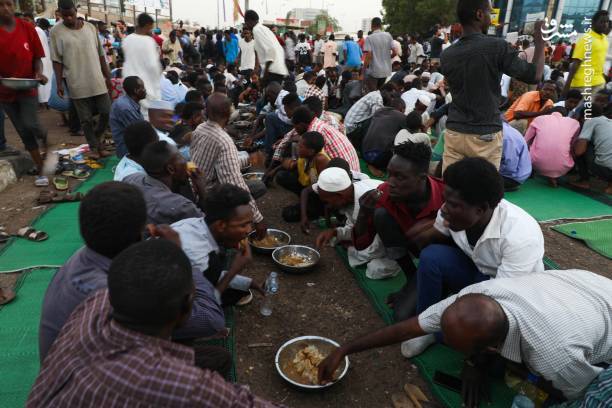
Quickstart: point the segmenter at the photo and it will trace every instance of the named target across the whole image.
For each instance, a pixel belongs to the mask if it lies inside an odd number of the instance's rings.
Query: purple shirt
[[[532,166],[527,145],[521,133],[512,127],[507,123],[503,121],[503,146],[502,157],[499,171],[502,176],[513,180],[519,183],[523,183],[530,175],[532,171]]]
[[[58,334],[76,307],[95,291],[107,287],[107,275],[111,263],[110,259],[85,246],[75,253],[58,271],[53,278],[47,289],[43,302],[39,336],[39,352],[41,364],[43,362]],[[224,313],[214,294],[215,289],[200,271],[194,270],[193,277],[196,290],[192,308],[192,314],[186,325],[175,332],[173,337],[180,339],[210,336],[225,328]]]

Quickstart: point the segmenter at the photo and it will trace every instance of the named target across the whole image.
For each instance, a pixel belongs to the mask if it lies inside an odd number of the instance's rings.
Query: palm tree
[[[337,20],[333,17],[329,15],[327,11],[322,11],[322,13],[316,16],[312,23],[306,30],[309,34],[313,35],[318,34],[324,34],[329,26],[334,32],[342,30]]]

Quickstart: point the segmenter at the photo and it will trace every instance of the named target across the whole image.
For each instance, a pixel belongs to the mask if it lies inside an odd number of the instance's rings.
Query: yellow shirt
[[[604,69],[605,61],[608,49],[608,40],[606,35],[597,33],[589,29],[578,41],[571,57],[583,61],[572,80],[571,87],[593,87],[601,85],[605,83],[604,75]]]
[[[314,158],[309,160],[302,158],[298,158],[297,164],[298,176],[298,180],[301,185],[306,187],[312,185],[318,181],[318,173],[314,162]],[[318,154],[324,155],[329,161],[329,156],[323,151]]]

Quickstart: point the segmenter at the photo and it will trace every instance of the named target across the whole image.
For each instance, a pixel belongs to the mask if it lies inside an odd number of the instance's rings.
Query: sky
[[[251,8],[258,12],[261,18],[268,20],[286,17],[287,12],[294,8],[302,8],[307,7],[327,9],[330,15],[334,17],[339,21],[342,31],[355,32],[361,28],[361,18],[367,18],[380,17],[380,13],[382,0],[249,0]],[[219,4],[219,21],[222,26],[233,26],[233,0],[172,0],[174,19],[187,19],[198,22],[202,26],[217,27],[217,4]],[[222,3],[225,2],[226,23],[224,24]],[[240,6],[244,11],[244,0],[239,0]]]

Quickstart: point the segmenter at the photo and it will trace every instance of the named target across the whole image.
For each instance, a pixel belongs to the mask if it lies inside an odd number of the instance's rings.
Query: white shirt
[[[259,22],[253,29],[253,35],[255,44],[255,48],[261,64],[264,65],[268,62],[272,62],[269,68],[269,72],[280,75],[285,76],[289,74],[285,63],[284,52],[283,48],[280,44],[271,30]]]
[[[444,221],[439,210],[434,226],[438,231],[447,236],[451,236],[456,244],[475,264],[481,273],[496,278],[517,277],[544,271],[543,259],[544,253],[544,239],[539,225],[536,220],[521,208],[507,201],[503,198],[495,209],[490,221],[482,235],[473,248],[469,244],[465,230],[456,232],[444,226]]]
[[[121,158],[115,169],[113,180],[116,181],[123,181],[124,178],[132,174],[139,173],[145,173],[144,168],[126,155]]]
[[[281,90],[278,95],[275,101],[275,107],[277,115],[283,122],[291,125],[292,123],[291,118],[290,120],[286,114],[282,101],[285,96],[289,94],[289,92],[285,90]]]
[[[321,53],[324,43],[325,42],[321,39],[314,41],[314,53],[315,55],[319,55]]]
[[[577,270],[547,271],[532,275],[508,279],[493,279],[469,286],[458,293],[430,307],[418,316],[419,324],[426,333],[440,332],[441,315],[457,298],[469,293],[479,293],[489,296],[499,303],[508,318],[509,330],[500,352],[503,357],[518,363],[523,363],[533,372],[548,380],[569,399],[577,399],[604,369],[593,365],[604,362],[612,364],[612,280],[587,271]]]
[[[508,96],[509,89],[511,82],[511,77],[503,73],[500,84],[501,90],[501,94],[502,96],[507,98]]]
[[[360,210],[359,199],[368,191],[376,189],[379,185],[384,183],[382,181],[371,179],[364,179],[366,180],[358,181],[353,183],[354,191],[354,204],[338,211],[346,217],[345,226],[336,228],[337,234],[337,239],[340,241],[352,241],[352,232]]]
[[[240,59],[240,65],[239,69],[242,71],[251,69],[251,70],[255,68],[256,59],[255,50],[255,42],[256,41],[252,40],[248,42],[241,38],[239,40],[239,46],[241,54]]]
[[[435,101],[436,95],[430,92],[424,90],[420,90],[415,88],[411,88],[411,89],[405,92],[401,96],[402,100],[404,100],[405,104],[405,113],[406,115],[413,111],[416,103],[420,96],[425,96],[431,100],[431,102]]]
[[[309,87],[309,84],[303,79],[302,79],[295,82],[296,88],[296,92],[299,97],[303,99],[306,91]]]
[[[173,146],[177,146],[176,142],[171,138],[168,135],[168,134],[156,128],[154,128],[158,136],[159,141],[164,141]]]
[[[125,59],[122,71],[123,78],[130,76],[137,76],[143,81],[147,92],[147,98],[153,100],[157,100],[161,99],[161,92],[159,79],[162,72],[162,68],[160,62],[160,52],[156,42],[152,37],[134,33],[129,35],[122,41],[121,46]]]

